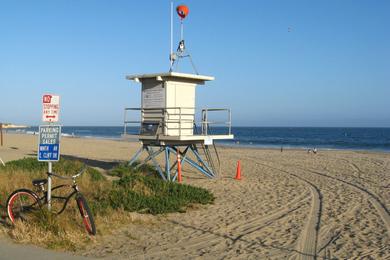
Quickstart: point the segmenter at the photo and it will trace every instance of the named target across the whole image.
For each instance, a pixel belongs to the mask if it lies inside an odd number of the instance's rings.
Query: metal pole
[[[127,125],[126,121],[127,117],[127,110],[125,107],[124,112],[124,134],[123,132],[124,136],[127,135]]]
[[[131,166],[138,158],[144,149],[143,145],[136,153],[129,162],[128,165]]]
[[[171,1],[171,6],[170,23],[170,71],[172,71],[173,65],[173,1]]]
[[[0,136],[1,141],[0,142],[2,147],[3,145],[3,125],[4,124],[0,123],[0,134],[1,138]]]
[[[181,40],[185,39],[184,38],[184,28],[182,27],[184,27],[183,23],[183,19],[181,19]]]
[[[48,162],[48,174],[49,172],[48,179],[48,184],[47,197],[47,201],[48,209],[50,212],[51,208],[51,175],[50,175],[52,172],[52,162]]]
[[[168,147],[163,148],[165,149],[165,170],[168,182],[169,181],[171,181],[170,166],[170,152]]]
[[[148,146],[146,149],[149,154],[150,158],[152,161],[155,167],[159,173],[163,180],[167,181],[167,179],[163,173],[162,170],[157,161],[155,158],[155,156],[162,152],[165,149],[161,148],[160,149],[157,154],[154,152],[152,148]]]
[[[206,108],[205,113],[205,122],[206,120],[205,125],[205,131],[207,137],[208,134],[208,112]]]
[[[229,108],[229,135],[231,135],[231,124],[232,126],[231,117],[231,111]]]

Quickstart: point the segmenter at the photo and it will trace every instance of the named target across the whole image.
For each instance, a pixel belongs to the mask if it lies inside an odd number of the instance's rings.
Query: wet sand
[[[203,187],[211,190],[216,197],[214,205],[200,206],[189,210],[185,213],[176,213],[152,218],[152,224],[136,221],[97,238],[85,251],[76,252],[81,255],[92,257],[148,259],[189,259],[202,257],[206,259],[232,258],[237,259],[310,259],[353,258],[390,259],[390,154],[358,151],[320,151],[316,154],[309,154],[303,150],[279,150],[219,147],[222,164],[219,178],[210,180],[186,165],[184,169],[184,183]],[[89,165],[109,170],[117,162],[129,160],[140,144],[131,142],[92,139],[62,138],[61,155],[85,160]],[[5,161],[35,155],[37,148],[37,136],[6,134],[5,139],[5,146],[0,148],[0,157]],[[242,170],[242,181],[234,180],[237,160],[241,160]]]

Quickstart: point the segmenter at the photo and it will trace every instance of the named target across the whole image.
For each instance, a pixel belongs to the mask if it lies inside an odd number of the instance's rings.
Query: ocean
[[[307,149],[311,148],[324,149],[374,150],[390,152],[390,128],[351,128],[335,127],[331,128],[319,127],[232,127],[232,132],[235,136],[234,140],[218,141],[217,143],[230,146],[263,147],[261,148],[298,148]],[[86,138],[120,139],[123,132],[123,127],[117,126],[108,127],[106,126],[62,126],[62,132],[64,136],[72,136]],[[24,129],[7,130],[10,132],[21,132],[31,134],[38,132],[38,127],[31,127]],[[225,129],[219,128],[215,128],[212,133],[223,133]],[[128,128],[130,133],[135,134],[138,132],[138,128]]]

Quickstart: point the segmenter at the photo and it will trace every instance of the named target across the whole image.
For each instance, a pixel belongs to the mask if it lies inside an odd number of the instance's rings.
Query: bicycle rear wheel
[[[27,189],[20,189],[13,192],[9,197],[6,204],[7,212],[8,216],[12,223],[15,223],[16,220],[27,221],[31,221],[37,214],[41,210],[41,206],[39,201],[39,197],[33,192]]]
[[[92,213],[90,209],[84,196],[80,193],[79,192],[76,196],[76,200],[81,216],[83,220],[84,225],[87,231],[90,235],[96,235],[96,229]]]

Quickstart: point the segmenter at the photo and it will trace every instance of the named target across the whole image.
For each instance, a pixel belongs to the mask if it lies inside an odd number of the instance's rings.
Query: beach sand
[[[316,154],[309,154],[303,150],[281,150],[219,147],[222,164],[220,177],[211,180],[185,165],[183,177],[184,183],[203,187],[212,191],[216,197],[215,204],[195,207],[184,213],[178,213],[161,216],[149,216],[147,222],[136,221],[113,231],[109,234],[100,236],[83,251],[76,252],[81,255],[92,257],[148,259],[191,259],[195,258],[216,259],[228,258],[241,259],[323,259],[349,259],[353,258],[382,259],[390,259],[390,154],[358,151],[320,151]],[[61,155],[86,160],[89,165],[107,170],[118,162],[129,160],[139,147],[139,143],[108,140],[69,138],[62,138]],[[0,157],[5,161],[17,159],[27,156],[35,156],[37,148],[37,136],[10,134],[5,134],[4,147],[0,147]],[[242,181],[234,180],[236,164],[240,159],[242,167]]]

